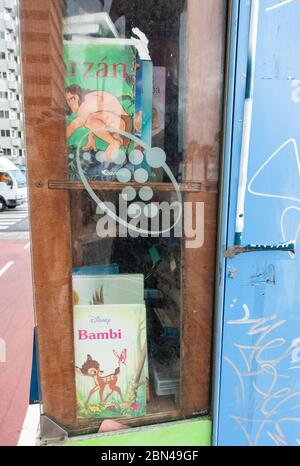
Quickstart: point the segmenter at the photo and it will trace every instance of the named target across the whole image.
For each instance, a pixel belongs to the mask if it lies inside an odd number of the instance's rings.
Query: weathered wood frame
[[[70,190],[82,189],[81,185],[67,182],[67,163],[65,141],[64,90],[64,69],[62,55],[62,25],[61,0],[20,0],[23,81],[31,229],[35,305],[38,333],[41,384],[44,412],[75,433],[93,431],[100,422],[77,422],[76,417],[76,399],[74,377],[72,288],[71,283],[72,255],[70,200]],[[196,414],[209,409],[210,367],[213,297],[215,265],[215,238],[217,211],[217,179],[209,176],[209,163],[215,164],[218,159],[222,114],[226,12],[227,0],[188,0],[186,110],[186,151],[185,158],[188,168],[182,188],[185,201],[205,202],[205,245],[199,250],[184,250],[183,284],[181,391],[181,410],[157,415],[150,415],[135,422],[147,424]],[[156,189],[167,190],[166,186],[157,185]]]

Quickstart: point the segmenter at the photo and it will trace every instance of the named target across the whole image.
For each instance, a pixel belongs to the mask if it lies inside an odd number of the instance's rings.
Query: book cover
[[[146,333],[146,310],[144,305],[104,305],[102,306],[74,306],[74,340],[76,375],[77,417],[82,418],[111,418],[144,416],[146,412],[147,360]]]
[[[152,146],[164,149],[165,145],[165,121],[166,113],[165,109],[166,103],[166,67],[155,66],[153,69],[153,106],[152,129]],[[152,171],[151,181],[156,182],[162,182],[164,173],[162,168],[158,168],[153,170]]]
[[[152,99],[153,77],[153,65],[151,61],[137,59],[136,84],[135,115],[135,135],[141,139],[146,144],[150,147],[152,147]],[[150,175],[152,169],[147,163],[144,156],[144,160],[140,165],[135,167],[136,169],[143,168],[147,170]],[[145,156],[145,152],[143,148],[139,147],[141,151]]]
[[[160,133],[164,133],[165,127],[165,113],[166,91],[166,68],[157,66],[153,68],[153,128],[152,133],[154,138],[156,136]]]
[[[95,274],[84,268],[86,274],[84,275],[73,272],[73,299],[74,305],[106,305],[129,304],[140,304],[144,305],[144,277],[142,274],[112,275]],[[148,365],[148,361],[145,362],[147,378],[149,372]],[[149,399],[149,391],[147,386],[147,399]]]
[[[87,305],[93,304],[97,305],[104,304],[144,304],[144,278],[142,274],[114,275],[77,275],[73,274],[73,290],[74,304]]]
[[[138,59],[137,62],[136,87],[135,119],[135,134],[142,139],[148,146],[152,147],[152,100],[153,78],[153,66],[152,62]]]
[[[111,164],[115,162],[116,158],[127,161],[126,154],[132,150],[134,145],[127,136],[122,135],[119,130],[133,135],[134,129],[135,100],[136,48],[120,39],[82,39],[81,42],[64,42],[64,55],[66,71],[65,80],[65,92],[66,106],[68,159],[69,179],[79,179],[76,157],[78,146],[80,150],[80,163],[86,177],[90,180],[106,180],[108,175],[107,170]]]

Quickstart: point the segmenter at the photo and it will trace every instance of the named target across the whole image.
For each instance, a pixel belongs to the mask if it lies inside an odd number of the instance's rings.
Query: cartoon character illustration
[[[120,372],[120,367],[116,368],[114,373],[106,376],[102,376],[103,372],[100,369],[100,365],[97,361],[93,359],[91,355],[87,355],[87,359],[81,368],[77,368],[82,375],[92,377],[95,385],[90,391],[87,399],[84,405],[87,407],[92,395],[98,391],[100,398],[100,403],[105,403],[108,399],[114,392],[118,393],[123,403],[123,396],[120,387],[117,386],[118,376]],[[110,391],[103,400],[103,396],[104,390],[108,385]]]
[[[116,357],[118,360],[118,362],[119,368],[122,364],[126,366],[127,349],[124,349],[119,356],[115,350],[113,350],[113,353]]]
[[[90,130],[87,145],[81,149],[85,151],[91,149],[97,153],[95,136],[108,144],[106,149],[103,154],[103,158],[108,162],[113,162],[116,157],[119,150],[123,144],[126,149],[130,143],[129,139],[119,134],[119,130],[124,131],[131,134],[133,130],[133,118],[128,115],[116,97],[110,93],[105,91],[92,91],[83,89],[79,86],[74,84],[65,89],[65,97],[69,110],[69,114],[74,113],[78,114],[67,127],[67,139],[69,139],[77,129],[84,127]],[[116,132],[109,132],[105,129],[116,130]]]

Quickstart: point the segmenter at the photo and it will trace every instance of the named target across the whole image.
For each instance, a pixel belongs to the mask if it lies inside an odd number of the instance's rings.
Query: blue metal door
[[[223,172],[223,191],[220,239],[218,307],[216,338],[216,355],[214,397],[214,443],[218,445],[300,445],[300,57],[300,0],[241,0],[232,2],[232,13],[225,153]]]

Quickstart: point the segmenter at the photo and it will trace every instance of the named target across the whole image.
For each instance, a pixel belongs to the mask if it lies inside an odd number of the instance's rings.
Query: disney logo
[[[104,319],[98,316],[91,316],[89,317],[90,323],[94,324],[97,323],[106,323],[104,324],[109,325],[111,323],[111,319]]]

